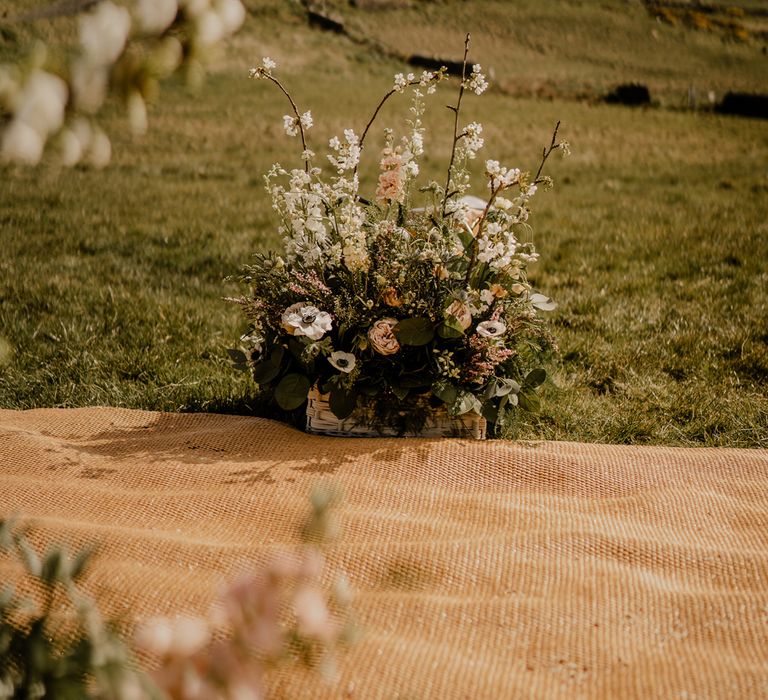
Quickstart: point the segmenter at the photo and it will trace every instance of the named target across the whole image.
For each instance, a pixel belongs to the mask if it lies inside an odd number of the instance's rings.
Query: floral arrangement
[[[480,65],[467,65],[468,35],[454,114],[453,144],[445,182],[417,185],[425,133],[422,121],[426,100],[447,77],[446,69],[397,76],[360,136],[349,128],[329,141],[331,174],[323,173],[306,141],[314,120],[310,111],[301,112],[275,73],[276,64],[267,57],[249,76],[274,83],[289,100],[293,112],[283,117],[286,134],[301,139],[303,167],[287,170],[276,163],[265,177],[285,245],[284,254],[257,254],[240,276],[251,292],[238,300],[250,323],[241,350],[230,352],[237,366],[251,371],[256,382],[274,392],[274,399],[285,411],[301,408],[313,386],[328,398],[332,413],[339,419],[362,415],[361,406],[374,407],[366,413],[375,425],[399,426],[400,432],[418,432],[425,406],[444,407],[451,416],[474,413],[499,426],[513,409],[538,410],[537,388],[547,379],[542,363],[555,344],[539,312],[555,309],[553,300],[535,291],[527,280],[526,267],[537,259],[528,222],[531,201],[539,187],[551,187],[551,179],[541,174],[546,160],[556,150],[568,153],[568,144],[557,140],[559,122],[535,176],[488,159],[485,163],[486,195],[471,197],[469,165],[483,145],[481,123],[460,124],[461,105],[466,93],[482,94],[488,86]],[[406,134],[397,140],[392,129],[385,129],[378,184],[372,198],[360,193],[358,168],[366,137],[384,102],[408,90],[412,98]],[[410,416],[411,424],[403,424],[402,415]]]

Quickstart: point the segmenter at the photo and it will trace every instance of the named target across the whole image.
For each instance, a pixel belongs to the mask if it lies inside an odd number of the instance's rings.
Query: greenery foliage
[[[23,566],[25,576],[33,583],[40,602],[18,595],[12,585],[6,584],[0,593],[0,698],[10,700],[31,700],[35,698],[53,698],[65,700],[101,699],[122,700],[154,696],[141,675],[132,667],[131,653],[112,628],[104,622],[95,603],[78,589],[77,583],[82,576],[91,557],[91,550],[87,549],[71,556],[64,547],[53,545],[40,557],[21,530],[17,529],[13,520],[0,520],[0,553],[13,551]],[[67,606],[74,611],[74,619],[67,615]]]

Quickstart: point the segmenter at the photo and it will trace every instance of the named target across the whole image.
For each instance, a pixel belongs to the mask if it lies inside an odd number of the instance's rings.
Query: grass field
[[[551,321],[562,352],[545,389],[542,414],[515,423],[509,437],[599,442],[768,447],[768,123],[679,109],[691,84],[700,91],[763,90],[766,58],[758,38],[737,44],[717,34],[655,22],[638,3],[554,1],[541,10],[536,2],[444,1],[397,10],[354,10],[340,4],[350,28],[396,50],[459,58],[464,30],[472,30],[477,59],[491,67],[501,88],[468,102],[465,117],[485,123],[486,157],[533,169],[557,119],[574,152],[570,159],[552,159],[555,190],[537,197],[532,223],[541,258],[534,282],[560,304]],[[241,291],[228,280],[253,251],[279,245],[260,175],[276,160],[291,164],[295,144],[282,134],[281,119],[287,107],[267,85],[247,80],[247,70],[266,54],[276,59],[302,110],[312,108],[316,125],[310,133],[315,150],[346,125],[361,129],[380,95],[406,66],[363,43],[308,28],[297,4],[259,2],[198,95],[178,83],[169,84],[150,114],[150,132],[139,140],[128,133],[122,111],[113,105],[103,118],[114,145],[114,163],[106,170],[0,167],[0,334],[11,344],[11,357],[0,371],[0,408],[106,405],[177,411],[263,412],[251,381],[230,369],[225,348],[235,345],[243,326],[237,310],[222,300]],[[446,92],[430,101],[427,174],[443,172],[450,147]],[[72,35],[67,22],[0,26],[0,59],[18,57],[34,34],[50,39]],[[583,98],[626,80],[647,83],[660,104],[642,111]],[[404,119],[406,104],[389,107],[381,123]],[[370,183],[375,159],[370,152],[364,179]]]

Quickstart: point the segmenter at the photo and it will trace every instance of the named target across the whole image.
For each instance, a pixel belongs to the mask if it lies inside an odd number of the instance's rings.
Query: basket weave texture
[[[343,536],[325,552],[329,577],[344,571],[355,594],[352,606],[363,636],[339,658],[337,680],[329,686],[290,663],[275,669],[264,692],[267,697],[295,700],[390,700],[397,697],[448,700],[649,700],[668,699],[751,700],[768,696],[768,599],[768,450],[662,447],[492,440],[328,440],[267,419],[230,415],[151,412],[103,408],[0,411],[0,517],[20,512],[38,551],[57,541],[72,550],[97,541],[98,551],[83,581],[83,590],[97,599],[105,613],[128,626],[159,615],[208,614],[224,582],[283,551],[300,547],[300,526],[309,511],[307,493],[328,478],[345,495],[337,510]],[[0,577],[29,598],[38,593],[25,587],[23,572],[0,556]]]
[[[384,425],[372,425],[365,407],[357,408],[350,417],[341,420],[335,416],[330,407],[327,394],[321,394],[315,386],[309,392],[306,412],[307,418],[306,428],[309,433],[348,437],[389,437],[402,435],[395,428]],[[427,418],[422,428],[416,433],[409,433],[415,437],[458,437],[482,440],[486,438],[487,423],[485,419],[473,413],[459,416],[452,416],[442,407],[435,408],[428,406],[418,408],[427,412]]]

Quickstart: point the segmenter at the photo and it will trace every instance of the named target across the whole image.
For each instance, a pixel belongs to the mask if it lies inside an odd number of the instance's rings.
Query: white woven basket
[[[328,401],[328,395],[321,395],[314,386],[309,392],[306,412],[307,418],[306,428],[309,433],[348,437],[375,437],[400,436],[397,431],[387,426],[373,427],[360,420],[363,416],[362,410],[358,407],[348,419],[340,420],[331,411]],[[413,437],[461,437],[482,440],[486,438],[487,421],[474,413],[451,417],[444,408],[424,408],[428,413],[427,419],[422,429]]]

